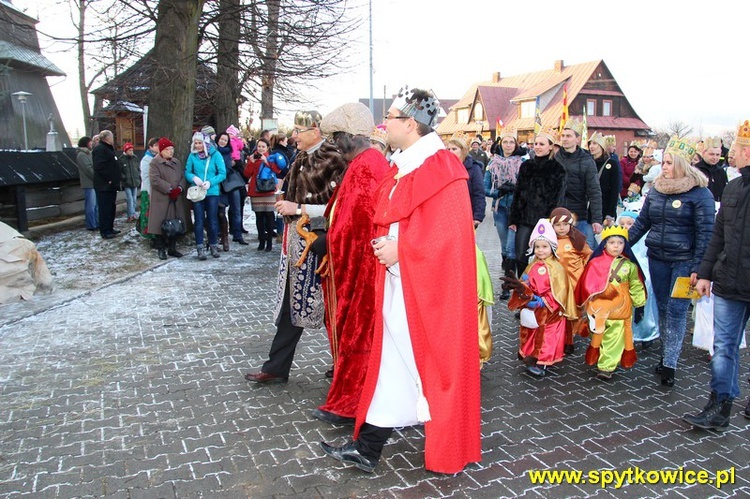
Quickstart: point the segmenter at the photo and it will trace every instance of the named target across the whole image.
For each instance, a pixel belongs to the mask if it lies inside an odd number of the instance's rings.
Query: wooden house
[[[481,134],[485,137],[494,139],[499,125],[516,128],[519,142],[531,142],[533,138],[537,98],[543,126],[558,127],[562,113],[564,94],[567,94],[569,116],[582,119],[585,107],[589,136],[595,131],[616,137],[619,151],[626,142],[652,135],[649,126],[640,119],[602,59],[566,67],[562,60],[557,60],[551,69],[505,77],[496,72],[490,81],[474,83],[459,102],[450,108],[448,115],[436,130],[444,139],[460,131],[470,135]]]

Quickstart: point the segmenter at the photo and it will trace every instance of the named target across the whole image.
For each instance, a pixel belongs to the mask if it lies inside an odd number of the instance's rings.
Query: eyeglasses
[[[411,118],[410,116],[390,116],[386,115],[385,117],[384,115],[384,121],[393,120],[393,119],[402,120],[407,120]]]
[[[314,128],[303,128],[297,129],[299,128],[294,128],[292,132],[292,135],[297,135],[311,130]]]

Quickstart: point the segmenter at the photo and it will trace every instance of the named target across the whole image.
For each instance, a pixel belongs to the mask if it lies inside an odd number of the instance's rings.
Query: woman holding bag
[[[224,161],[221,155],[200,132],[196,132],[193,136],[191,152],[186,163],[185,177],[188,184],[196,186],[206,193],[202,199],[193,198],[194,227],[198,258],[198,260],[207,260],[204,243],[204,224],[207,225],[208,239],[211,256],[217,259],[220,255],[218,249],[218,206],[220,190],[220,184],[226,176]]]
[[[282,173],[275,162],[268,162],[269,142],[262,138],[257,141],[255,153],[248,158],[244,172],[244,176],[249,179],[247,186],[248,195],[251,199],[251,206],[256,218],[259,242],[258,251],[271,251],[274,234],[275,219],[274,210],[276,200],[274,194],[275,189],[268,191],[259,189],[257,180],[262,169],[269,169],[277,176]]]
[[[184,169],[181,163],[174,157],[174,145],[167,137],[162,137],[157,141],[159,153],[151,160],[148,171],[150,186],[150,203],[148,219],[147,233],[153,235],[156,239],[155,244],[160,260],[167,260],[167,255],[179,258],[183,256],[176,248],[176,238],[168,238],[162,232],[162,222],[168,218],[180,218],[185,211],[183,192],[186,188]]]

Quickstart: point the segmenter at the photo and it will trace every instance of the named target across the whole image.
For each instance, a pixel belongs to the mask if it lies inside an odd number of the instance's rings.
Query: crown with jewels
[[[470,143],[472,139],[472,137],[464,132],[459,130],[459,131],[455,132],[450,138],[450,140],[456,140],[461,141],[466,144],[467,148],[468,148]]]
[[[703,140],[703,150],[705,150],[709,148],[718,148],[722,147],[721,138],[717,136],[712,136],[714,137],[708,137],[704,139]]]
[[[682,139],[675,135],[670,140],[664,153],[666,153],[679,156],[689,162],[691,161],[696,152],[696,146],[690,142]]]
[[[736,135],[735,142],[739,145],[745,147],[750,147],[750,120],[746,120],[739,125]]]
[[[322,115],[317,111],[314,110],[310,111],[300,111],[296,112],[294,119],[294,124],[298,126],[310,128],[311,127],[318,127],[322,119]]]
[[[396,96],[392,105],[398,109],[407,116],[412,117],[418,122],[426,125],[430,127],[434,126],[437,120],[440,108],[440,103],[432,90],[414,89],[410,89],[406,86],[401,88]]]
[[[370,141],[375,141],[380,143],[384,146],[387,146],[387,132],[384,125],[377,125],[373,130],[370,136]]]
[[[589,143],[594,142],[598,144],[603,150],[606,150],[606,137],[601,134],[602,133],[596,132],[588,139]]]
[[[646,144],[646,141],[640,140],[635,140],[631,141],[628,147],[632,147],[636,148],[640,151],[642,151]]]
[[[560,142],[559,134],[557,129],[549,126],[543,128],[537,133],[537,137],[541,137],[546,138],[554,144],[559,144]]]
[[[563,129],[570,129],[574,131],[578,136],[582,135],[584,130],[584,126],[583,122],[575,118],[571,117],[566,122]]]
[[[616,139],[615,135],[606,135],[605,137],[604,135],[605,142],[605,146],[608,147],[612,147],[616,146]]]
[[[509,126],[504,126],[500,134],[500,138],[502,139],[503,138],[510,137],[517,141],[517,130],[515,127]]]
[[[618,236],[622,237],[626,240],[628,240],[628,230],[626,227],[619,225],[615,225],[604,228],[601,233],[601,237],[602,241],[611,236]]]

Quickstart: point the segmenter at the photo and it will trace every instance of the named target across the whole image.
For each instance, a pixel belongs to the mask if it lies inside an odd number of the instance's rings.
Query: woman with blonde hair
[[[629,242],[634,245],[645,234],[649,271],[658,311],[659,329],[662,341],[661,349],[662,357],[655,371],[661,376],[661,384],[670,387],[674,385],[675,372],[680,354],[685,333],[689,300],[671,297],[671,291],[677,277],[689,277],[693,286],[697,281],[697,271],[710,239],[714,221],[715,207],[713,195],[707,188],[707,179],[689,163],[696,149],[693,145],[674,136],[664,153],[661,173],[654,181],[638,217],[629,231]]]

